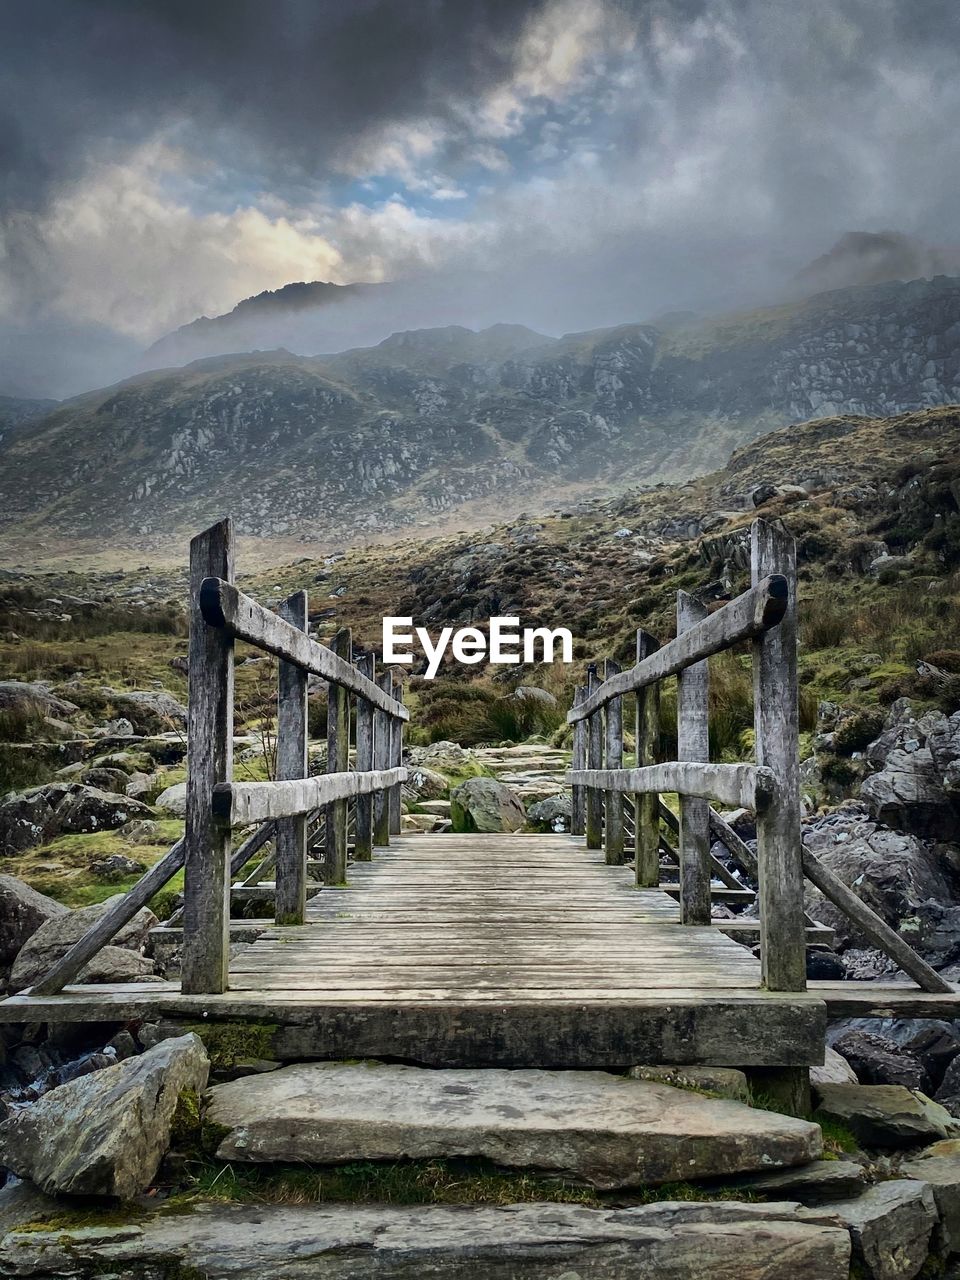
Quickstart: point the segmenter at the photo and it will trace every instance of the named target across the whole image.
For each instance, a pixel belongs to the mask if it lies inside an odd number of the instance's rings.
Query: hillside
[[[395,335],[374,348],[308,358],[281,351],[199,361],[183,369],[156,371],[63,404],[5,444],[0,493],[0,544],[8,559],[32,565],[66,552],[96,554],[106,543],[175,555],[189,532],[230,510],[241,533],[276,542],[275,561],[304,543],[333,547],[413,528],[477,527],[521,510],[540,514],[573,499],[702,474],[724,464],[734,450],[789,421],[839,414],[885,415],[960,400],[960,279],[939,279],[836,291],[793,305],[676,326],[627,325],[553,340],[518,326],[499,325],[479,333],[456,327]]]

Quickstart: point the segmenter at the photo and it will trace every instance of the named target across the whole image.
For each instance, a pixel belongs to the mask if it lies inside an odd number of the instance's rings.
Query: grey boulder
[[[953,1139],[938,1142],[923,1150],[915,1157],[901,1164],[900,1169],[902,1176],[927,1183],[932,1189],[940,1218],[942,1243],[946,1253],[960,1253],[960,1140]]]
[[[9,965],[28,939],[46,922],[69,914],[69,909],[53,899],[38,892],[13,876],[0,875],[0,966]]]
[[[569,795],[557,795],[535,802],[527,811],[527,822],[538,830],[546,832],[570,832],[572,820],[572,801]]]
[[[176,817],[184,818],[186,813],[186,782],[181,782],[164,789],[156,798],[155,802],[156,807]]]
[[[79,709],[77,705],[54,695],[42,684],[7,680],[2,680],[0,684],[0,711],[39,715],[61,719],[68,718],[76,714]]]
[[[516,792],[503,783],[489,777],[477,777],[469,779],[452,790],[450,794],[452,823],[454,830],[464,832],[516,832],[525,824],[526,816],[522,802]]]
[[[955,1136],[960,1130],[960,1126],[942,1106],[923,1095],[897,1085],[826,1084],[817,1087],[818,1108],[814,1115],[837,1121],[845,1126],[866,1146],[897,1148],[916,1146]]]
[[[191,1034],[163,1041],[140,1055],[61,1085],[0,1124],[0,1163],[49,1194],[109,1196],[128,1200],[149,1186],[169,1145],[172,1118],[181,1092],[188,1089],[200,1093],[206,1086],[209,1064],[200,1038]]]
[[[931,1235],[937,1222],[937,1210],[930,1186],[908,1179],[898,1179],[877,1184],[855,1199],[829,1203],[823,1207],[845,1223],[850,1230],[855,1257],[871,1280],[913,1280],[923,1268],[928,1258]]]
[[[439,772],[424,765],[409,768],[407,781],[404,785],[404,789],[412,798],[420,800],[436,800],[446,796],[449,786],[449,782],[446,776]]]

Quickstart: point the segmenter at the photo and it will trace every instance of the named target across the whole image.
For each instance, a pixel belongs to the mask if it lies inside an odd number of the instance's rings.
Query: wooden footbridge
[[[573,832],[569,835],[401,835],[402,729],[409,716],[395,672],[376,675],[372,653],[354,661],[346,631],[329,648],[308,637],[306,592],[296,593],[274,614],[234,586],[231,527],[225,520],[191,543],[187,814],[184,838],[30,990],[0,1002],[0,1021],[126,1021],[138,1018],[269,1023],[272,1054],[284,1059],[370,1056],[434,1064],[612,1067],[643,1063],[737,1065],[797,1092],[809,1065],[822,1062],[827,1013],[959,1016],[960,996],[851,891],[801,847],[799,814],[795,564],[793,541],[778,527],[757,520],[752,529],[753,586],[712,614],[681,592],[676,639],[663,645],[639,631],[636,666],[593,668],[573,704]],[[88,962],[182,866],[186,877],[181,917],[182,980],[89,986],[74,981]],[[234,641],[239,639],[279,658],[277,781],[249,783],[232,781]],[[904,972],[900,983],[807,983],[805,948],[830,934],[803,914],[805,876]],[[756,763],[710,764],[707,710],[709,656],[745,642],[752,644],[755,684]],[[328,681],[328,771],[310,778],[307,766],[307,680],[310,673]],[[274,919],[231,959],[232,899],[252,896],[273,903]],[[678,761],[659,761],[659,684],[678,679]],[[712,805],[750,808],[757,816],[756,854]],[[754,898],[749,882],[759,886],[757,916],[714,921],[712,903]],[[623,707],[627,696],[635,703],[636,764],[623,767]],[[350,768],[351,698],[355,703],[355,757]],[[710,853],[716,839],[727,847],[729,862]],[[679,818],[660,797],[679,795]]]

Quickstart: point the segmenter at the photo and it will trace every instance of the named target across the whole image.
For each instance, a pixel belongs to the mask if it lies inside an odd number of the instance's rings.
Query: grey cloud
[[[265,179],[281,170],[309,179],[320,176],[332,150],[368,128],[385,122],[446,115],[453,99],[468,100],[511,76],[519,31],[549,0],[200,0],[34,0],[0,7],[0,47],[5,67],[0,94],[0,164],[5,207],[41,202],[53,183],[75,177],[93,153],[136,139],[168,122],[188,120],[196,142],[238,156]]]

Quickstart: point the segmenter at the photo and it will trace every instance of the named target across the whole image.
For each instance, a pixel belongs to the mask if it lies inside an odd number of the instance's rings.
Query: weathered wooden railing
[[[778,526],[757,519],[751,527],[752,587],[712,614],[686,593],[678,592],[676,638],[662,647],[644,630],[637,631],[637,664],[623,673],[608,661],[602,679],[595,664],[588,668],[588,684],[577,688],[568,720],[574,728],[570,781],[573,787],[572,830],[613,864],[625,861],[625,831],[632,827],[636,884],[644,888],[659,885],[662,816],[677,830],[681,919],[687,925],[710,924],[713,876],[730,890],[729,873],[710,852],[713,838],[721,840],[742,872],[757,884],[762,981],[769,990],[796,991],[806,987],[805,944],[809,922],[802,909],[804,876],[926,992],[953,992],[953,988],[865,903],[802,845],[800,817],[796,588],[796,551],[793,539]],[[749,640],[753,644],[755,764],[717,764],[709,761],[709,657]],[[677,676],[678,761],[659,762],[660,681]],[[756,856],[709,802],[752,809],[758,818]],[[636,694],[636,768],[623,769],[622,698]],[[662,793],[679,794],[679,821],[661,802]],[[624,827],[624,796],[633,796],[631,823]]]
[[[303,924],[306,910],[308,829],[322,811],[325,825],[324,881],[343,884],[347,873],[347,801],[356,796],[354,857],[362,861],[400,829],[400,788],[407,775],[402,765],[402,723],[409,719],[395,676],[387,671],[376,682],[372,654],[353,664],[349,630],[339,631],[330,649],[307,636],[307,592],[296,592],[274,613],[241,592],[233,583],[233,540],[230,520],[224,520],[193,539],[190,549],[190,614],[186,820],[184,837],[31,989],[35,995],[57,994],[180,869],[184,869],[182,989],[185,993],[221,993],[228,985],[231,880],[268,842],[273,841],[275,917],[280,924]],[[276,781],[233,782],[233,649],[237,638],[279,658]],[[307,776],[307,675],[321,676],[328,683],[328,772],[318,777]],[[349,769],[350,697],[356,700],[357,735],[355,769]],[[231,855],[231,831],[252,826],[256,828]]]

